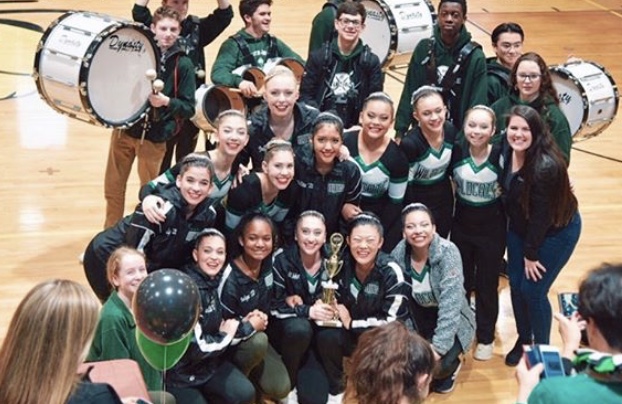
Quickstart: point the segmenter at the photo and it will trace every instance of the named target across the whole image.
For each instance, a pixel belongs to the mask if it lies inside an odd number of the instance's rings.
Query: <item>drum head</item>
[[[203,113],[210,125],[215,126],[216,119],[221,112],[230,109],[235,109],[245,114],[246,114],[246,109],[244,100],[239,93],[234,92],[223,86],[211,86],[205,93],[202,104]]]
[[[157,56],[155,44],[147,30],[138,25],[125,25],[106,34],[102,41],[93,51],[93,57],[89,62],[90,66],[86,72],[86,78],[81,77],[80,83],[82,87],[86,82],[87,101],[96,116],[105,124],[112,126],[125,126],[136,121],[148,106],[148,97],[152,90],[152,84],[145,74],[148,69],[158,69]]]
[[[379,57],[381,64],[385,64],[389,58],[389,54],[392,44],[397,44],[397,35],[395,22],[390,20],[388,15],[378,2],[370,0],[364,0],[360,2],[365,6],[367,13],[365,24],[365,28],[361,35],[363,42],[368,45],[375,54]],[[391,26],[395,27],[392,33]]]

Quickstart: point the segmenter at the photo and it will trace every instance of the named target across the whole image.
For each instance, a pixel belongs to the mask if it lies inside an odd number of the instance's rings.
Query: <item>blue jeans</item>
[[[524,264],[524,239],[512,230],[508,230],[507,239],[508,273],[509,277],[513,310],[519,339],[524,343],[549,344],[552,316],[551,307],[547,295],[550,288],[561,270],[568,261],[578,241],[581,230],[581,217],[577,211],[568,225],[553,235],[547,236],[538,251],[539,261],[546,269],[539,281],[533,281],[526,278]]]

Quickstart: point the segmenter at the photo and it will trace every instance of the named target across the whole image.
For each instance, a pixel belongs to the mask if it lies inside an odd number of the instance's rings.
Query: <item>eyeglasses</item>
[[[507,42],[503,42],[498,45],[501,50],[505,52],[509,52],[511,49],[518,50],[522,48],[523,44],[522,42],[511,43]]]
[[[540,74],[517,74],[517,79],[522,81],[526,81],[528,79],[533,82],[541,78],[542,75]]]
[[[343,25],[346,26],[350,25],[356,28],[360,27],[363,24],[361,20],[356,20],[345,18],[341,18],[337,20]]]

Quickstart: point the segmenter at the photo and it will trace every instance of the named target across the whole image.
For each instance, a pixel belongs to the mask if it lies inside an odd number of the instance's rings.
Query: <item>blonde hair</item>
[[[264,79],[264,87],[266,87],[268,83],[274,78],[278,76],[283,76],[291,78],[294,84],[297,85],[298,83],[297,79],[293,71],[289,68],[285,66],[281,65],[276,65],[268,72]]]
[[[106,269],[106,274],[109,284],[113,286],[113,290],[115,288],[113,281],[114,276],[118,274],[120,269],[122,259],[128,255],[137,255],[141,257],[145,260],[145,254],[133,248],[125,246],[123,246],[114,250],[110,256],[107,262]]]
[[[90,290],[74,281],[57,279],[43,282],[35,286],[22,300],[14,314],[0,352],[0,402],[15,404],[64,404],[76,388],[79,378],[77,371],[78,366],[84,359],[88,348],[92,341],[98,320],[100,304]]]

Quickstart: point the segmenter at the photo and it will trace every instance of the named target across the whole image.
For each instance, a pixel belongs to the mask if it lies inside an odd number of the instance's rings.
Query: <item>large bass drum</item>
[[[146,70],[158,70],[158,52],[151,33],[142,25],[106,15],[88,12],[72,11],[61,16],[50,25],[39,42],[34,63],[34,78],[41,97],[56,111],[89,123],[109,127],[127,128],[142,118],[149,106],[148,97],[152,90],[152,84],[146,76]]]
[[[364,0],[360,2],[365,6],[367,13],[364,30],[361,35],[363,42],[370,46],[371,50],[379,57],[381,64],[385,67],[409,62],[409,58],[419,41],[432,36],[436,15],[432,3],[428,0]]]
[[[605,130],[612,122],[617,112],[619,101],[619,92],[613,79],[605,68],[593,62],[585,61],[579,61],[550,67],[553,84],[560,100],[560,108],[568,120],[574,141],[596,136]]]

